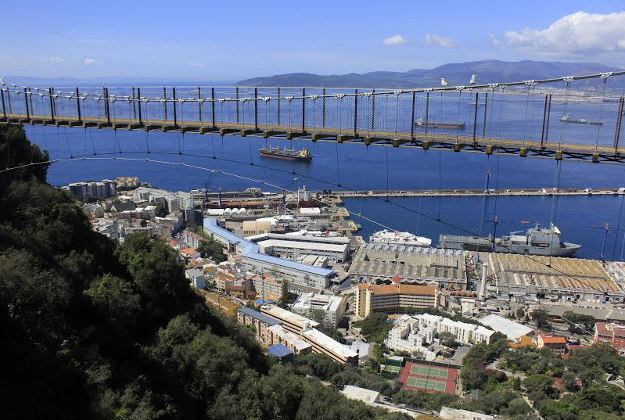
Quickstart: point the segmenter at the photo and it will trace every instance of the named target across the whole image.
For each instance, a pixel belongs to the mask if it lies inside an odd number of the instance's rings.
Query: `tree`
[[[547,419],[560,420],[577,420],[579,412],[579,410],[576,406],[564,401],[548,400],[539,405],[539,411],[541,416]]]
[[[279,305],[280,307],[285,308],[288,306],[289,300],[289,281],[285,279],[283,279],[281,285],[281,295]]]
[[[516,311],[516,318],[519,319],[523,319],[525,316],[525,310],[521,307],[519,307]]]
[[[218,264],[226,260],[227,256],[224,254],[222,245],[218,242],[211,238],[209,238],[204,240],[200,241],[197,251],[199,252],[203,258],[210,258]]]
[[[530,315],[532,320],[534,321],[539,329],[549,329],[550,325],[548,321],[549,317],[549,313],[545,310],[540,308],[533,311],[532,311]]]
[[[369,342],[374,342],[379,344],[383,343],[392,327],[392,323],[388,321],[388,314],[377,312],[372,312],[363,320],[354,324],[360,327],[363,334]]]

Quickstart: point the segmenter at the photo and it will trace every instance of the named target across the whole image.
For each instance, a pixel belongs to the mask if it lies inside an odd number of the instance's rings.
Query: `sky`
[[[323,74],[361,73],[380,70],[403,71],[418,68],[432,68],[445,63],[495,59],[514,61],[527,59],[562,61],[596,62],[625,67],[625,2],[608,0],[582,1],[501,1],[359,1],[321,0],[309,1],[172,1],[114,0],[100,1],[0,0],[0,75],[91,78],[120,77],[139,79],[159,78],[180,80],[235,81],[251,77],[294,72],[307,72]]]

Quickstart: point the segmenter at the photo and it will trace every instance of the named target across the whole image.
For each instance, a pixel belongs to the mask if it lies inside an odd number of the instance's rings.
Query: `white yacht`
[[[385,229],[372,234],[369,239],[371,243],[384,243],[398,245],[422,247],[429,247],[433,241],[429,238],[417,236],[408,232],[391,231]]]

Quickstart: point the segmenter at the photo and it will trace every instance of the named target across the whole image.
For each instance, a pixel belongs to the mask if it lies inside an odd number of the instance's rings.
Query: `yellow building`
[[[356,315],[362,318],[366,317],[372,312],[399,313],[409,312],[410,309],[437,307],[438,289],[436,286],[424,285],[415,285],[395,283],[390,285],[379,285],[359,284],[356,294]]]

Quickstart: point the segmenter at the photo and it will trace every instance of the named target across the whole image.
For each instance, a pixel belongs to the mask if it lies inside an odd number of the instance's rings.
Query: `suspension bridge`
[[[1,111],[0,122],[7,123],[124,130],[137,130],[244,136],[396,147],[406,147],[463,152],[615,163],[625,163],[625,150],[620,143],[625,111],[625,94],[610,80],[625,78],[623,71],[538,80],[418,89],[357,89],[234,87],[70,87],[47,88],[1,83],[0,88]]]

